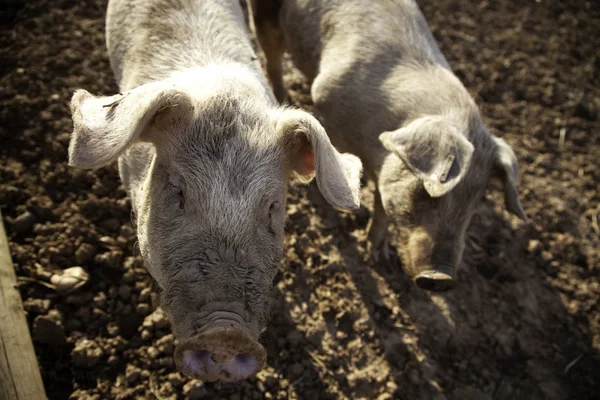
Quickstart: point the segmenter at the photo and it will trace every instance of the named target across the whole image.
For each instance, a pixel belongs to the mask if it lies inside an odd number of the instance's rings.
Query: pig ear
[[[362,164],[359,158],[348,153],[342,154],[337,151],[331,143],[324,129],[318,121],[308,113],[298,110],[288,109],[282,111],[278,111],[276,117],[276,131],[282,137],[294,171],[306,182],[311,180],[315,174],[319,189],[326,200],[335,207],[347,210],[360,208],[360,179],[362,171]]]
[[[470,165],[474,147],[455,127],[449,124],[423,122],[411,125],[395,131],[385,132],[378,138],[388,150],[396,154],[418,178],[423,180],[424,187],[431,197],[439,197],[449,192],[461,181]]]
[[[520,203],[517,190],[518,166],[518,162],[515,154],[511,147],[502,139],[492,136],[496,144],[496,148],[494,164],[494,174],[501,179],[504,189],[505,205],[508,211],[514,214],[524,221],[527,221],[528,219]]]
[[[176,89],[173,85],[162,82],[154,82],[140,86],[123,94],[104,97],[97,97],[84,90],[78,90],[74,93],[70,105],[74,126],[69,148],[69,165],[85,168],[97,168],[113,163],[135,140],[149,140],[150,128],[158,113],[162,113],[167,108],[183,106],[191,107],[191,101],[185,93]]]

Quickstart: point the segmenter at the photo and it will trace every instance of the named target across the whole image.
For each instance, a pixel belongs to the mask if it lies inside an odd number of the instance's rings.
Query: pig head
[[[314,175],[325,198],[336,207],[350,210],[358,207],[361,164],[357,157],[337,153],[318,121],[303,111],[274,107],[264,100],[264,89],[245,80],[243,71],[235,71],[228,75],[227,68],[206,68],[162,81],[151,82],[119,95],[98,98],[83,90],[76,91],[71,103],[74,130],[69,150],[69,164],[80,167],[98,168],[119,160],[121,176],[131,198],[141,253],[150,273],[160,288],[161,304],[169,316],[175,336],[182,342],[175,352],[176,363],[185,374],[204,380],[239,380],[254,374],[265,363],[265,351],[257,339],[269,320],[272,284],[282,253],[288,175],[293,172],[309,181]]]
[[[503,182],[506,208],[526,221],[525,214],[520,204],[516,187],[518,164],[514,153],[504,140],[490,135],[476,116],[470,123],[468,131],[463,133],[449,118],[441,116],[426,116],[414,120],[403,128],[379,135],[380,141],[390,153],[384,161],[378,181],[378,187],[383,207],[400,233],[400,250],[406,272],[415,279],[416,284],[421,288],[438,291],[448,290],[454,286],[454,272],[463,252],[465,231],[492,177],[498,178]]]

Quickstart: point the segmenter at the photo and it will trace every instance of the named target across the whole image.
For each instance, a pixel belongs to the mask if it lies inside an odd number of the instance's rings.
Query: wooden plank
[[[17,281],[10,254],[0,209],[0,400],[42,400],[47,399],[42,381],[38,363],[35,354],[20,294],[16,285]]]

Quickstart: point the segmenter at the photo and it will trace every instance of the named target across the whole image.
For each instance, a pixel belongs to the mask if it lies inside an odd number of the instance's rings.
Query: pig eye
[[[271,218],[272,216],[272,214],[279,212],[281,209],[281,202],[277,201],[270,203],[269,214]]]
[[[178,200],[180,209],[184,209],[185,202],[184,201],[184,197],[183,190],[180,188],[173,185],[169,183],[169,192]]]

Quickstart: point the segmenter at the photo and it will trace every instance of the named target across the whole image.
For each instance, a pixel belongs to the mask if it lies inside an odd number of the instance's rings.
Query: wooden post
[[[25,315],[21,298],[16,285],[16,277],[10,253],[0,210],[0,400],[47,400]]]

